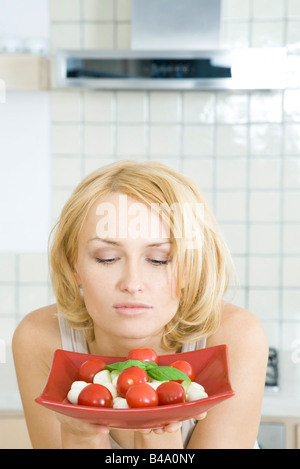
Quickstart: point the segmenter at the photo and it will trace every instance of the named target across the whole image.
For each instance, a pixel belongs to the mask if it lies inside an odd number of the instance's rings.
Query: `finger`
[[[108,435],[110,431],[109,427],[102,425],[96,425],[96,430],[98,434],[104,435]]]
[[[205,412],[200,414],[199,414],[194,417],[192,417],[196,420],[202,420],[206,418],[207,414],[207,412]]]
[[[165,430],[165,428],[163,427],[155,429],[152,431],[156,434],[163,434]]]
[[[144,434],[147,435],[148,435],[153,432],[153,433],[160,434],[164,433],[164,427],[160,427],[158,428],[142,429],[139,430],[139,432]]]
[[[169,432],[167,433],[172,433],[178,431],[182,426],[182,422],[175,422],[171,423],[165,427],[165,431]]]
[[[160,434],[164,432],[164,431],[169,433],[173,433],[177,431],[182,427],[182,423],[180,422],[173,422],[167,425],[163,428],[161,428],[154,430],[155,433]]]
[[[144,434],[148,434],[151,433],[152,429],[151,428],[149,429],[139,429],[139,433],[140,432]]]

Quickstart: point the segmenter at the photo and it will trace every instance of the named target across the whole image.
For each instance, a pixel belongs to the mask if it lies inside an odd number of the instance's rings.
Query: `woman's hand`
[[[182,426],[182,422],[173,422],[163,427],[162,427],[154,429],[146,429],[140,430],[142,433],[147,434],[151,432],[152,431],[157,434],[161,434],[165,432],[172,433],[177,431]],[[193,417],[194,420],[200,420],[204,419],[207,415],[207,412],[204,412]]]
[[[146,429],[136,430],[134,434],[134,449],[183,449],[181,431],[182,422],[172,422],[164,427],[153,429]]]
[[[61,431],[62,449],[111,449],[109,437],[109,428],[106,426],[100,425],[83,420],[69,417],[61,414],[57,414],[57,417],[61,425]]]
[[[162,448],[171,449],[183,449],[182,435],[181,432],[182,422],[176,421],[177,422],[172,422],[163,427],[152,429],[143,429],[135,431],[135,449],[158,449]],[[197,420],[201,420],[205,418],[208,413],[204,412],[193,417],[193,419]]]

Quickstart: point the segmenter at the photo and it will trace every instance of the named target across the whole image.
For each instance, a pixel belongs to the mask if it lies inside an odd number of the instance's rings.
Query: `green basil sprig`
[[[120,362],[116,362],[109,365],[105,365],[104,368],[110,371],[116,370],[121,372],[123,370],[134,366],[139,367],[145,370],[147,370],[147,366],[148,367],[150,368],[158,365],[154,362],[148,362],[137,360],[125,360],[127,361]]]
[[[116,362],[109,365],[105,365],[104,369],[111,371],[115,370],[120,372],[128,368],[135,366],[139,367],[145,370],[150,378],[160,381],[179,380],[190,381],[189,377],[181,371],[173,367],[167,366],[159,366],[154,362],[148,362],[136,360],[128,360],[121,362]]]
[[[167,366],[156,366],[158,367],[153,367],[148,370],[146,370],[149,376],[153,379],[160,381],[179,380],[190,381],[190,379],[186,374],[179,370],[173,367]]]

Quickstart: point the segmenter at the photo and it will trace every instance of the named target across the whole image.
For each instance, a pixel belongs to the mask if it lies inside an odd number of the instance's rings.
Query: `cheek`
[[[113,295],[113,286],[109,283],[107,278],[102,280],[93,276],[90,277],[86,276],[82,279],[82,288],[84,301],[87,309],[90,315],[94,321],[96,321],[99,313],[99,311],[108,311],[110,306]]]
[[[109,292],[114,287],[115,283],[115,278],[106,273],[99,275],[99,272],[90,271],[89,273],[87,272],[82,278],[82,286],[85,291],[100,297],[105,296],[105,292]]]
[[[155,285],[154,297],[159,299],[160,304],[165,306],[167,308],[172,310],[178,307],[180,297],[177,292],[177,284],[174,278],[169,277],[165,277],[161,279],[161,282],[157,281],[160,279],[156,278]]]
[[[103,290],[100,286],[105,284],[105,289],[107,288],[109,280],[109,276],[104,272],[101,276],[101,272],[98,265],[94,265],[90,263],[81,262],[77,264],[76,269],[75,277],[77,281],[80,281],[80,285],[82,286],[85,297],[91,296],[96,296],[100,294]]]

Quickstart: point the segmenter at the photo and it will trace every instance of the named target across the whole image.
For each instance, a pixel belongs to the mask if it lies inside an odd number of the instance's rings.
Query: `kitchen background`
[[[276,422],[283,418],[298,418],[297,426],[289,431],[300,442],[300,158],[300,0],[223,0],[222,45],[229,48],[253,47],[268,48],[287,46],[288,54],[287,89],[270,91],[113,91],[55,88],[54,64],[56,49],[131,49],[131,0],[0,0],[0,40],[12,34],[24,41],[32,36],[49,40],[49,56],[52,62],[52,87],[50,91],[28,92],[6,91],[5,102],[0,103],[0,196],[1,204],[0,267],[0,407],[5,412],[20,411],[21,406],[14,374],[10,347],[13,331],[22,317],[32,310],[54,301],[49,280],[47,258],[47,236],[64,203],[78,182],[91,171],[100,166],[120,159],[159,160],[194,178],[202,188],[208,199],[231,249],[237,268],[240,284],[234,302],[256,313],[263,324],[271,346],[279,351],[279,393],[266,394],[262,415]]]

